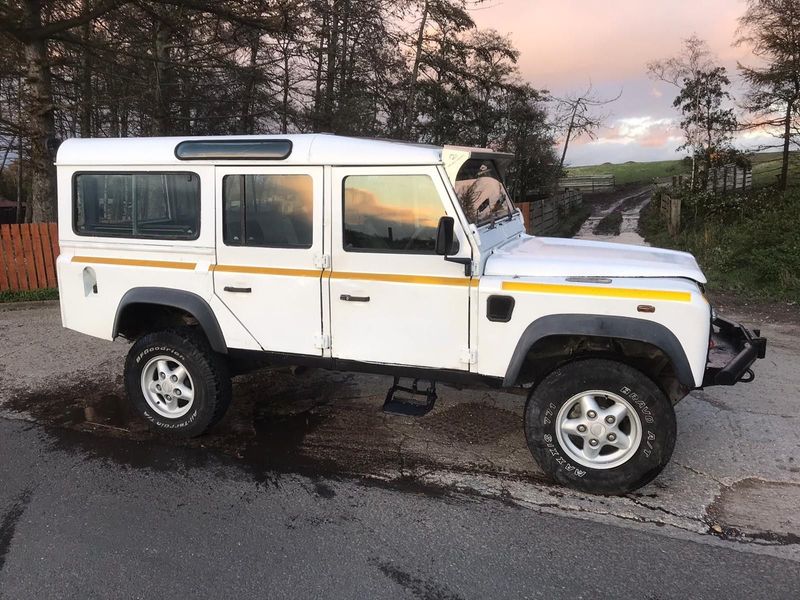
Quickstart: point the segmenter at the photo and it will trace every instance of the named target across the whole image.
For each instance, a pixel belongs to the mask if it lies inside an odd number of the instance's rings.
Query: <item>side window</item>
[[[288,248],[310,248],[313,240],[312,220],[313,198],[313,186],[312,177],[308,175],[277,174],[273,175],[226,175],[223,179],[223,237],[225,245]]]
[[[434,254],[438,222],[445,213],[441,199],[431,178],[426,175],[371,175],[367,176],[349,176],[344,179],[344,251],[355,251],[430,254]]]
[[[90,236],[187,240],[198,239],[200,224],[200,183],[198,174],[181,172],[157,173],[124,173],[105,172],[101,173],[79,173],[74,176],[74,231],[80,235]]]

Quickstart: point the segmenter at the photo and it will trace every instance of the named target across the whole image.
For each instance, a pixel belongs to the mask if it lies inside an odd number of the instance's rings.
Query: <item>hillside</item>
[[[617,185],[622,185],[634,183],[647,183],[656,179],[664,181],[677,174],[689,174],[691,170],[691,164],[680,160],[647,162],[605,163],[597,165],[569,167],[565,170],[569,176],[579,176],[609,174],[615,175]],[[779,172],[781,156],[780,152],[767,152],[752,155],[751,160],[753,167],[753,177],[754,185],[759,186],[774,183]],[[796,183],[800,183],[800,153],[794,152],[792,158],[791,177]]]

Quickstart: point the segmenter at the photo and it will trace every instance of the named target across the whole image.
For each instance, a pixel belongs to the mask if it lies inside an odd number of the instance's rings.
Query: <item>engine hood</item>
[[[583,240],[524,236],[495,250],[488,259],[484,271],[485,275],[532,277],[674,277],[687,278],[703,284],[706,280],[693,255],[683,252],[643,246]]]

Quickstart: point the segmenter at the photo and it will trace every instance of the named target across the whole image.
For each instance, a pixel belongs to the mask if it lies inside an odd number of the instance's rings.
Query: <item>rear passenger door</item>
[[[216,232],[217,263],[214,267],[214,288],[217,295],[265,350],[308,355],[321,355],[322,312],[321,295],[322,256],[323,167],[217,167],[216,172]]]

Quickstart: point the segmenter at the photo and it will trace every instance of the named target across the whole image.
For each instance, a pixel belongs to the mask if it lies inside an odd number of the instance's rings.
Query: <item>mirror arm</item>
[[[444,257],[444,261],[456,263],[464,265],[465,269],[465,276],[470,277],[472,276],[472,259],[463,257],[449,257],[445,255]]]

